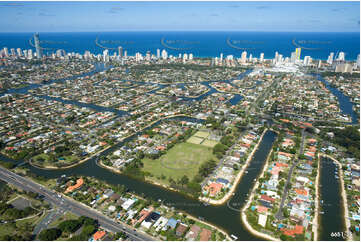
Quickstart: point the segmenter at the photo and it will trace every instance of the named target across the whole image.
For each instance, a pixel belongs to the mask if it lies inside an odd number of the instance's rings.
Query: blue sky
[[[90,31],[169,30],[225,30],[248,31],[288,31],[311,32],[360,32],[360,2],[354,2],[0,2],[0,32],[67,32]]]

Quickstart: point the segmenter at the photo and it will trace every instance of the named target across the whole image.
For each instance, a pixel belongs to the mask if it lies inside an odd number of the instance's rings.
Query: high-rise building
[[[22,55],[22,50],[19,48],[17,48],[17,54],[20,58]]]
[[[352,65],[348,63],[340,63],[342,64],[337,64],[335,70],[335,72],[341,72],[345,73],[343,72],[351,73],[352,71]]]
[[[295,52],[296,54],[296,60],[300,60],[301,54],[301,48],[296,48]]]
[[[33,58],[33,54],[32,49],[29,49],[28,52],[28,56],[27,54],[28,59],[32,59]]]
[[[247,52],[245,51],[243,51],[241,55],[241,61],[242,63],[246,63],[247,61]]]
[[[292,52],[291,54],[291,58],[290,59],[291,63],[295,63],[296,61],[296,52]]]
[[[311,57],[309,56],[305,56],[304,58],[303,65],[308,66],[310,65],[311,61]]]
[[[107,49],[106,48],[103,52],[103,60],[104,62],[108,62],[109,60],[109,50]]]
[[[321,68],[322,64],[322,61],[320,60],[319,59],[318,66],[316,67]]]
[[[328,55],[327,63],[331,65],[332,65],[334,57],[334,52],[331,52],[329,56]]]
[[[127,50],[124,50],[124,58],[127,58]]]
[[[123,56],[123,50],[122,46],[119,46],[118,49],[118,54],[119,58],[122,58]]]
[[[260,56],[260,62],[263,62],[264,60],[264,53],[261,53]]]
[[[359,68],[360,66],[360,54],[358,54],[356,63],[356,67]]]
[[[222,63],[223,59],[223,53],[221,53],[220,56],[220,60]]]
[[[168,58],[168,54],[166,50],[165,51],[163,48],[162,52],[161,56],[162,54],[162,59],[167,59]]]
[[[252,62],[253,58],[252,54],[250,54],[249,57],[249,62]]]
[[[39,33],[35,33],[34,36],[34,40],[35,44],[34,42],[35,45],[37,58],[40,58],[38,59],[42,58],[42,51],[40,46]]]
[[[146,60],[149,61],[150,61],[151,57],[151,52],[148,50],[146,53]]]
[[[12,56],[16,56],[15,50],[16,49],[12,48],[11,47],[10,52]]]
[[[193,60],[193,54],[191,52],[188,57],[189,60]]]
[[[345,53],[343,52],[339,52],[339,54],[337,60],[341,61],[345,61]]]
[[[157,59],[160,59],[160,49],[157,49]]]
[[[7,47],[4,47],[3,50],[3,54],[4,52],[5,57],[9,57],[9,52]]]
[[[278,55],[279,55],[277,51],[276,50],[275,55],[273,62],[275,64],[276,63],[278,59]]]

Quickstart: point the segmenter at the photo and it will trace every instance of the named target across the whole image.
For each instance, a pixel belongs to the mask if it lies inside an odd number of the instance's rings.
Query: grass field
[[[200,144],[211,148],[212,148],[219,142],[211,140],[205,139],[207,140],[205,140]]]
[[[199,144],[208,147],[212,148],[219,142],[211,140],[207,139],[210,135],[210,133],[205,131],[198,131],[191,137],[187,140],[188,143],[197,144]]]
[[[142,160],[144,164],[143,171],[147,171],[154,175],[153,177],[148,177],[146,178],[163,184],[170,185],[168,180],[170,177],[174,180],[178,180],[185,175],[191,180],[198,172],[198,169],[202,163],[211,159],[217,159],[212,153],[212,149],[201,145],[185,142],[176,145],[172,148],[164,155],[158,159],[154,160],[147,158]],[[162,174],[167,178],[161,179]]]
[[[186,141],[189,143],[195,144],[199,144],[203,142],[204,139],[197,137],[193,136],[191,137]]]
[[[202,138],[207,138],[210,134],[208,132],[204,131],[199,131],[195,133],[194,136]]]

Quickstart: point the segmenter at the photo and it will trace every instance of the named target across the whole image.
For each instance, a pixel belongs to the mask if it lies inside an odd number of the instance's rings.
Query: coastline
[[[338,169],[340,176],[341,194],[341,195],[343,202],[342,202],[344,210],[344,216],[343,216],[346,229],[347,233],[346,232],[347,240],[352,242],[353,238],[350,238],[348,231],[349,231],[351,227],[351,223],[350,222],[347,218],[349,215],[349,213],[347,203],[347,198],[344,185],[344,181],[343,174],[342,165],[338,160],[333,157],[323,153],[322,153],[319,155],[330,159],[337,163]]]
[[[232,197],[235,190],[240,181],[243,176],[243,175],[250,163],[256,150],[258,149],[259,145],[263,139],[264,135],[268,130],[268,128],[266,128],[261,135],[258,142],[248,157],[245,164],[243,166],[241,170],[236,177],[236,178],[231,188],[228,192],[222,199],[218,200],[210,199],[211,198],[200,197],[199,200],[202,201],[206,202],[213,205],[221,205],[223,204]]]
[[[267,169],[268,162],[270,157],[272,153],[272,149],[271,149],[268,155],[266,160],[261,174],[256,178],[256,182],[251,192],[251,196],[250,196],[246,205],[242,208],[241,213],[241,219],[242,223],[243,223],[250,233],[258,237],[269,240],[274,241],[279,241],[281,240],[274,237],[264,233],[258,231],[253,228],[248,222],[247,217],[245,212],[248,208],[250,205],[253,198],[255,194],[255,190],[258,188],[259,184],[259,179],[263,177],[265,172]]]

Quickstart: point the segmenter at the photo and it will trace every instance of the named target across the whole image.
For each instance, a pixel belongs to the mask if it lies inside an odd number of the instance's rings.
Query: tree
[[[64,233],[64,231],[67,232],[72,233],[76,231],[76,230],[80,228],[81,224],[79,220],[68,220],[64,221],[58,225],[59,230],[60,228]]]
[[[188,184],[189,180],[189,179],[185,174],[180,180],[181,185],[183,186],[187,184]]]
[[[56,228],[52,228],[50,229],[46,229],[40,232],[39,237],[40,240],[47,241],[53,241],[60,237],[62,232],[60,229]]]

